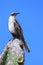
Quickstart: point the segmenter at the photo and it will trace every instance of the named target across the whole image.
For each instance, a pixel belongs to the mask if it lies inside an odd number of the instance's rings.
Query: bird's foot
[[[12,38],[8,41],[11,41],[12,40],[13,42],[14,38]]]

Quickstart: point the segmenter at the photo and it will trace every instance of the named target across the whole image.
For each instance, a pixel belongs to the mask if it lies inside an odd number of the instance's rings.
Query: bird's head
[[[13,12],[12,11],[11,16],[15,16],[21,13],[17,13]]]

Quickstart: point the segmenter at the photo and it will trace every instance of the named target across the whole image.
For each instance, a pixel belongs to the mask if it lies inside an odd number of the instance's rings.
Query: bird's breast
[[[14,21],[13,23],[13,21],[9,21],[8,25],[9,29],[9,30],[11,33],[15,33]]]

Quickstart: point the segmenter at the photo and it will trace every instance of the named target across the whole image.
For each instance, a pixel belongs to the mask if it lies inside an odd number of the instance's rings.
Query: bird
[[[9,17],[8,27],[10,32],[14,38],[17,38],[22,40],[24,44],[23,44],[27,51],[30,52],[30,50],[25,40],[23,33],[23,31],[19,23],[16,18],[17,15],[21,13],[16,12],[12,12]]]

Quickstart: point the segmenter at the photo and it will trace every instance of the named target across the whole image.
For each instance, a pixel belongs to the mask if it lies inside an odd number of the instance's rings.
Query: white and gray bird
[[[23,35],[22,29],[20,25],[16,19],[16,15],[20,14],[18,13],[13,13],[15,12],[11,13],[11,16],[10,14],[8,25],[10,33],[12,34],[14,38],[17,38],[22,40],[27,51],[30,52],[30,49],[28,47],[28,45],[27,45]]]

